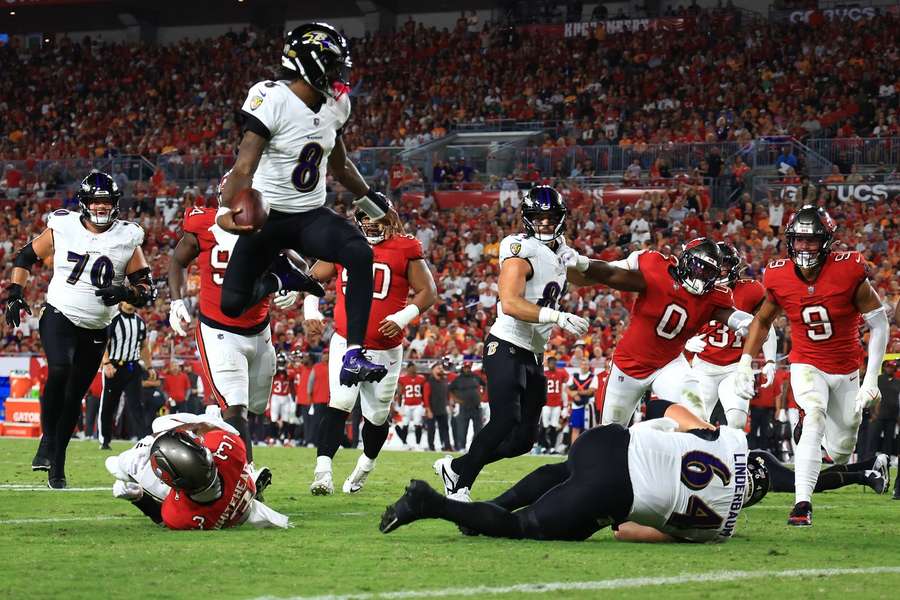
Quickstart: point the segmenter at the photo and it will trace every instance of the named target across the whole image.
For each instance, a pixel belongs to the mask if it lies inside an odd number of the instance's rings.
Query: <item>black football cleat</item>
[[[873,470],[878,471],[884,479],[885,483],[885,494],[890,487],[891,480],[890,469],[890,456],[879,452],[876,456],[873,466]]]
[[[34,457],[31,466],[32,471],[49,471],[51,466],[50,460],[45,456],[41,455],[39,451]]]
[[[790,514],[787,524],[794,527],[812,527],[812,506],[810,502],[800,502],[795,505]]]
[[[270,268],[271,273],[278,279],[281,285],[280,290],[307,292],[317,297],[322,297],[326,294],[323,286],[317,281],[311,277],[291,258],[285,253],[281,253],[272,264]],[[297,259],[301,260],[298,255]]]
[[[384,534],[390,533],[400,527],[425,517],[427,504],[433,499],[442,500],[443,498],[425,482],[420,480],[411,480],[404,495],[399,498],[393,505],[387,507],[381,518],[379,529]]]
[[[387,369],[385,366],[372,362],[366,355],[362,348],[354,348],[346,351],[343,357],[341,371],[340,369],[339,380],[341,385],[350,387],[363,382],[380,382],[387,374]]]
[[[889,490],[887,482],[881,472],[875,470],[866,471],[865,477],[866,485],[872,489],[875,493],[880,495],[885,493]]]
[[[110,443],[104,443],[100,445],[100,450],[106,451],[110,451],[112,450],[110,445],[108,444]]]
[[[256,474],[255,484],[256,488],[256,494],[255,498],[261,502],[264,502],[263,493],[272,483],[272,475],[270,469],[266,467],[262,467]]]

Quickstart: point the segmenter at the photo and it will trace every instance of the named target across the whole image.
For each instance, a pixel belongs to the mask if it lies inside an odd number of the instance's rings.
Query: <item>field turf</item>
[[[900,593],[900,503],[855,486],[817,496],[812,529],[790,529],[784,525],[793,495],[773,494],[741,516],[735,539],[724,545],[631,545],[615,542],[607,529],[584,544],[499,540],[462,537],[450,523],[423,521],[384,536],[376,529],[383,508],[398,497],[411,476],[438,484],[430,468],[436,454],[416,452],[385,452],[362,494],[354,496],[313,497],[307,492],[315,459],[313,449],[256,448],[257,464],[271,466],[275,481],[266,493],[267,504],[290,515],[296,527],[289,530],[238,529],[213,532],[170,532],[157,527],[126,502],[113,499],[103,463],[105,456],[93,442],[72,442],[68,468],[69,486],[86,490],[60,492],[45,490],[46,475],[29,471],[36,441],[0,438],[0,598],[236,598],[325,596],[367,598],[474,597],[519,598],[545,593],[555,598],[635,597],[696,598],[897,598]],[[474,499],[490,498],[545,460],[528,456],[487,466],[475,488]],[[341,449],[335,462],[335,482],[338,489],[359,453]],[[125,443],[116,443],[115,451],[125,450]]]

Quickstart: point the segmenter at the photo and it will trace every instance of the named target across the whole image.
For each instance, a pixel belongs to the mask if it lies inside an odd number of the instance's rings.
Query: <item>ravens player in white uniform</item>
[[[468,502],[470,489],[482,468],[489,463],[527,453],[536,441],[541,411],[546,402],[547,383],[543,371],[542,355],[551,331],[556,324],[575,336],[584,336],[590,323],[579,316],[556,310],[557,304],[567,284],[566,256],[568,248],[563,239],[566,209],[562,196],[550,186],[537,186],[525,193],[522,204],[522,220],[527,233],[508,236],[500,244],[499,300],[496,319],[485,342],[483,361],[491,413],[491,419],[475,437],[467,454],[454,459],[448,455],[434,463],[435,472],[442,478],[447,496]]]
[[[326,199],[326,171],[358,198],[353,204],[374,219],[388,219],[398,224],[399,218],[384,195],[370,189],[349,158],[340,133],[350,115],[348,78],[351,61],[347,40],[331,26],[323,23],[308,23],[288,32],[282,52],[282,70],[279,80],[258,82],[250,90],[241,110],[245,130],[234,167],[223,188],[217,222],[226,231],[241,234],[228,265],[223,284],[221,306],[223,314],[235,318],[267,294],[276,291],[260,285],[261,279],[282,249],[291,248],[305,255],[342,265],[348,271],[347,301],[348,345],[343,360],[339,383],[349,386],[365,381],[380,381],[387,373],[385,366],[372,363],[362,350],[373,294],[373,252],[360,231],[350,221],[324,206]],[[250,233],[251,227],[236,225],[230,203],[235,194],[251,185],[260,192],[270,208],[268,220],[259,232]],[[278,262],[272,267],[279,279],[291,278],[291,267]]]
[[[80,414],[82,399],[99,367],[107,342],[107,327],[118,311],[116,306],[122,301],[140,307],[152,302],[155,296],[150,270],[141,249],[145,233],[138,224],[116,219],[121,192],[109,174],[95,171],[85,177],[76,195],[81,207],[81,212],[58,210],[50,215],[47,229],[17,252],[10,284],[4,299],[6,321],[12,328],[19,325],[22,310],[32,313],[23,296],[23,288],[35,263],[52,258],[53,272],[40,320],[39,331],[48,364],[48,376],[41,402],[42,439],[32,465],[33,470],[48,470],[48,486],[59,489],[66,487],[65,464],[67,446]]]
[[[422,518],[440,518],[457,524],[463,533],[517,539],[584,541],[609,524],[616,528],[616,540],[643,542],[724,542],[732,537],[741,510],[761,500],[770,489],[769,473],[764,462],[751,460],[744,433],[731,428],[717,429],[692,414],[686,407],[659,400],[648,411],[649,419],[629,429],[613,424],[590,430],[576,440],[566,462],[549,464],[538,468],[500,496],[488,502],[466,503],[443,497],[423,481],[412,481],[404,495],[383,513],[380,528],[384,534]]]

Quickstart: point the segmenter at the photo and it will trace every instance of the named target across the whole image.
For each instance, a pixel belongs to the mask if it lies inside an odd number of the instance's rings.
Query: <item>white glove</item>
[[[118,480],[114,482],[112,490],[114,498],[132,501],[139,500],[143,495],[143,490],[140,485],[130,482],[125,482]]]
[[[586,319],[570,313],[558,311],[547,307],[542,307],[539,313],[539,323],[552,323],[556,324],[566,331],[573,334],[578,337],[582,336],[588,331],[589,323]]]
[[[559,258],[565,267],[575,269],[580,272],[585,272],[588,268],[590,264],[590,258],[580,254],[570,247],[564,246],[558,253]]]
[[[781,422],[783,423],[788,421],[788,417],[786,412],[785,409],[780,409],[777,414],[776,419],[776,421]]]
[[[704,336],[698,335],[699,336],[694,336],[688,339],[685,345],[684,349],[689,352],[696,354],[700,354],[706,349],[707,343],[704,338]]]
[[[177,299],[172,301],[170,306],[169,321],[172,328],[179,336],[183,336],[187,335],[186,325],[191,322],[191,316],[183,299]]]
[[[874,405],[882,396],[881,392],[877,385],[877,381],[867,381],[864,379],[862,384],[856,395],[856,410],[857,414],[862,414],[863,410]]]
[[[755,395],[754,375],[752,367],[752,357],[745,353],[741,358],[735,376],[735,392],[742,400],[749,400]]]
[[[318,307],[319,305],[319,298],[308,293],[303,302],[303,312],[304,320],[324,320],[324,316],[320,311]]]
[[[772,362],[766,362],[761,371],[764,378],[760,388],[766,388],[773,384],[774,382],[776,371],[776,365]]]
[[[296,302],[299,296],[299,291],[291,291],[283,290],[276,293],[273,300],[275,305],[280,309],[285,310],[291,308]]]

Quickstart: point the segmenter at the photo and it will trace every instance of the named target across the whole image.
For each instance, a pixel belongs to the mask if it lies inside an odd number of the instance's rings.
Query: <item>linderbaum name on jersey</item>
[[[315,112],[290,90],[286,81],[263,81],[252,86],[242,107],[246,128],[269,139],[253,178],[253,187],[260,191],[272,209],[287,213],[301,212],[322,206],[325,202],[325,173],[327,160],[335,145],[336,137],[350,116],[350,100],[346,93],[337,98],[326,98]]]
[[[53,273],[47,292],[47,302],[62,313],[77,326],[88,329],[101,329],[107,327],[118,312],[118,306],[107,307],[95,293],[97,289],[124,284],[126,268],[136,249],[144,242],[144,230],[138,225],[128,221],[116,220],[111,227],[101,233],[94,233],[85,228],[80,213],[58,210],[48,218],[48,227],[53,233]]]
[[[565,247],[562,243],[555,252],[546,245],[532,237],[520,234],[505,237],[500,244],[499,258],[501,262],[510,258],[517,258],[527,260],[531,266],[533,273],[531,278],[526,281],[523,296],[525,300],[543,307],[557,309],[559,299],[564,292],[566,283],[566,269],[558,255]],[[512,317],[503,312],[502,303],[497,302],[497,318],[489,333],[500,339],[538,354],[543,353],[552,330],[555,325],[526,322]]]

